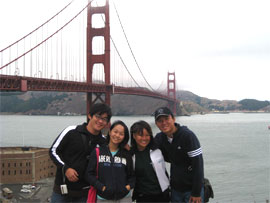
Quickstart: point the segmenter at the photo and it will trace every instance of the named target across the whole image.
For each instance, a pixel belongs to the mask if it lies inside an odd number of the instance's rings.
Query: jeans
[[[129,197],[125,197],[119,200],[103,200],[97,199],[96,203],[132,203],[132,199],[130,195]]]
[[[173,189],[171,189],[171,202],[187,203],[189,203],[190,195],[191,197],[191,191],[183,192],[179,192]],[[202,203],[204,202],[204,189],[202,186],[201,195],[200,193],[201,197]]]
[[[73,202],[80,203],[86,203],[87,199],[87,196],[77,197],[71,197],[64,195],[63,195],[53,192],[51,198],[51,203],[64,203],[68,202],[73,203]]]

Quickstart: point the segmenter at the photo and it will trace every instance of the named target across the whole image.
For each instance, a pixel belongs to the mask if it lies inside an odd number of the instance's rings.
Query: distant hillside
[[[201,112],[206,113],[211,112],[238,111],[256,111],[269,112],[270,106],[270,102],[268,101],[260,101],[253,99],[245,99],[238,102],[235,100],[220,100],[210,99],[203,97],[201,97],[191,92],[187,91],[178,91],[177,94],[177,98],[181,100],[185,109],[190,113],[195,112]]]
[[[18,92],[0,92],[0,112],[3,113],[14,114],[51,115],[82,115],[86,113],[86,93],[70,93],[48,92],[28,92],[24,93]],[[238,102],[233,100],[214,100],[199,96],[189,91],[177,91],[177,98],[181,100],[181,104],[177,109],[177,115],[189,115],[195,113],[223,112],[226,111],[257,111],[270,112],[270,105],[269,101],[260,101],[252,99],[246,99]],[[163,100],[146,97],[131,95],[112,95],[111,101],[112,107],[113,115],[151,115],[157,107],[166,106],[167,102]]]
[[[268,101],[260,101],[252,99],[244,99],[239,102],[240,105],[241,103],[241,105],[240,109],[242,110],[246,110],[257,111],[262,109],[265,108],[270,105],[270,102]]]
[[[25,93],[1,93],[1,107],[0,112],[5,113],[9,113],[39,115],[39,114],[46,115],[82,115],[86,113],[86,93],[68,93],[46,92],[27,92]],[[130,95],[112,95],[111,101],[112,107],[113,115],[151,115],[157,107],[162,106],[166,106],[167,102],[159,99],[155,99],[147,97],[138,96]]]
[[[25,94],[21,93],[1,93],[1,112],[20,113],[28,113],[34,111],[41,112],[46,110],[49,104],[53,104],[56,101],[61,101],[63,102],[69,99],[67,94],[56,94],[28,93]]]

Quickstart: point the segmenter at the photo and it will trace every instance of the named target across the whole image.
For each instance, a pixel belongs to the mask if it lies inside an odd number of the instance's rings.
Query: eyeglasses
[[[93,115],[99,120],[100,120],[104,123],[108,123],[108,118],[106,117],[101,117],[101,115],[97,114]]]

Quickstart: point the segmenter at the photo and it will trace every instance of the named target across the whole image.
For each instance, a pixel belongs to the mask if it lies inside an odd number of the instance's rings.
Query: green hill
[[[18,92],[0,92],[0,113],[17,114],[48,115],[82,115],[86,113],[86,94],[84,93],[37,92],[28,92],[24,93]],[[205,98],[188,91],[177,91],[177,98],[181,101],[180,106],[177,107],[177,115],[189,115],[195,113],[223,112],[232,111],[257,111],[270,112],[270,101],[260,101],[253,99],[245,99],[238,102],[234,100],[223,100],[223,101]],[[113,113],[113,115],[151,115],[157,107],[166,106],[167,102],[163,100],[140,96],[130,95],[112,95],[111,101]]]
[[[253,99],[246,99],[239,101],[239,105],[240,103],[241,105],[240,109],[243,110],[257,111],[266,107],[270,105],[270,102],[268,101],[260,101]]]

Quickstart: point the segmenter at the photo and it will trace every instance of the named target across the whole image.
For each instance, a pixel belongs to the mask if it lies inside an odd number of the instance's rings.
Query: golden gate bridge
[[[180,102],[176,98],[176,87],[175,72],[168,73],[167,78],[167,87],[165,92],[160,90],[154,90],[145,77],[134,55],[115,5],[114,6],[117,17],[125,38],[136,68],[129,68],[125,63],[126,52],[122,53],[116,44],[117,38],[114,38],[111,34],[109,0],[92,0],[84,5],[78,5],[72,1],[48,20],[26,35],[4,48],[0,50],[0,91],[49,91],[72,92],[86,92],[87,96],[87,112],[95,102],[100,101],[111,105],[111,95],[116,94],[139,95],[162,99],[167,101],[170,108],[176,113],[176,108]],[[71,9],[73,4],[79,9]]]

